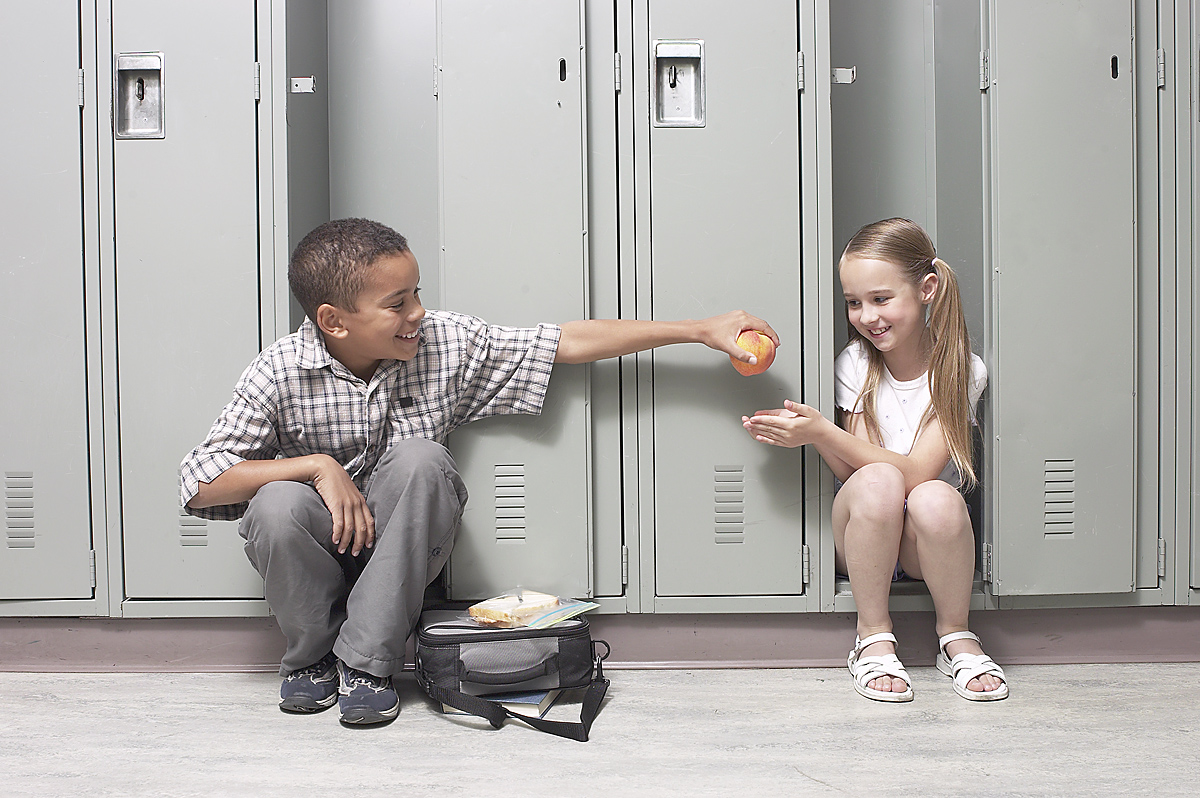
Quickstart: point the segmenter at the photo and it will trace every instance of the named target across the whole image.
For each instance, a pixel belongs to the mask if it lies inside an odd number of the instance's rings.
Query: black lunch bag
[[[604,677],[602,663],[611,650],[604,640],[592,640],[588,621],[580,615],[545,628],[491,628],[480,625],[468,618],[463,610],[424,610],[417,629],[416,668],[417,680],[431,698],[455,709],[487,719],[498,730],[509,716],[542,731],[585,742],[610,682]],[[516,713],[489,699],[485,695],[511,692],[575,688],[586,687],[579,722],[552,721]],[[604,654],[598,653],[597,646],[603,646]]]

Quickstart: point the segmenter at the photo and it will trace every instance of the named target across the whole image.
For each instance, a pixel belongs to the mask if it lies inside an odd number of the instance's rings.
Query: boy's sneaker
[[[314,713],[329,708],[338,698],[337,657],[331,652],[317,662],[292,672],[283,680],[280,690],[281,700],[279,706],[282,711],[294,713]]]
[[[337,664],[340,681],[338,702],[343,724],[366,725],[383,723],[394,719],[398,715],[400,708],[398,696],[393,687],[391,677],[379,677],[369,673],[349,667],[339,660]]]

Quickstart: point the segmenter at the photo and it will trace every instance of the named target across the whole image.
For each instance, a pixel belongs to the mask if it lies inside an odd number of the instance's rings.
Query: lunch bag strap
[[[580,722],[553,721],[514,712],[493,701],[429,683],[424,686],[432,698],[456,709],[488,720],[493,728],[499,729],[508,717],[519,720],[541,731],[558,736],[582,742],[588,741],[591,726],[597,715],[609,685],[609,680],[604,677],[602,664],[604,657],[596,653],[594,644],[593,676],[582,701]],[[608,643],[598,640],[593,643],[604,643],[607,655]]]

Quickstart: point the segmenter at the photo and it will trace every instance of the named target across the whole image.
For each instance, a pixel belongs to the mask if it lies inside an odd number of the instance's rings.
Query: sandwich
[[[503,628],[525,626],[528,622],[560,604],[558,597],[540,592],[527,590],[519,590],[514,592],[480,602],[470,607],[468,611],[472,619],[481,624]]]

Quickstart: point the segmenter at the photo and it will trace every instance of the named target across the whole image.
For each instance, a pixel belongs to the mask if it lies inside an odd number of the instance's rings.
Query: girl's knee
[[[894,466],[884,463],[873,463],[859,468],[847,481],[842,490],[847,492],[846,498],[851,515],[888,515],[903,513],[905,501],[905,484],[903,474]]]
[[[867,464],[856,470],[847,482],[848,485],[853,481],[868,486],[874,489],[881,489],[904,492],[904,477],[901,471],[893,465],[881,462]]]
[[[935,480],[917,485],[909,494],[907,500],[907,515],[919,532],[926,534],[933,534],[943,537],[951,537],[963,534],[971,534],[971,524],[965,501],[960,493],[952,486],[940,480]]]

